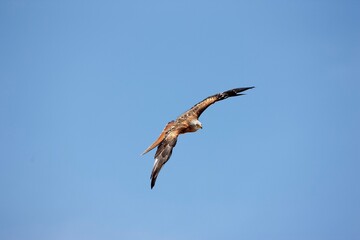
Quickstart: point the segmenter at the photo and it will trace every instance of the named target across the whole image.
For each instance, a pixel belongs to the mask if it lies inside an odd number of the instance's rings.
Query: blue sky
[[[0,169],[0,238],[6,240],[190,239],[360,239],[360,126],[360,30],[359,1],[77,1],[20,1],[3,0],[0,4]],[[220,102],[210,107],[201,117],[204,129],[194,134],[180,136],[172,157],[161,172],[154,190],[149,190],[154,151],[140,157],[141,152],[158,136],[164,125],[207,96],[233,88],[245,86],[256,86],[244,96]]]

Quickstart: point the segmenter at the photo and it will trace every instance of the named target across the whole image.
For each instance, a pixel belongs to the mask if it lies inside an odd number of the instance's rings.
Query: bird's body
[[[202,128],[202,124],[198,119],[204,110],[215,102],[223,100],[229,97],[244,95],[240,93],[254,87],[246,87],[244,88],[238,88],[226,91],[225,92],[213,95],[196,104],[190,109],[181,115],[175,120],[168,123],[156,141],[145,150],[143,154],[145,154],[150,151],[156,147],[158,147],[155,156],[155,160],[153,168],[151,175],[151,188],[153,188],[155,184],[158,175],[163,165],[168,161],[177,142],[177,137],[181,134],[190,132],[194,132]]]

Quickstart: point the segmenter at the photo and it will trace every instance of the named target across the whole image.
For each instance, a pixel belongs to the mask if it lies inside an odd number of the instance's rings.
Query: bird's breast
[[[190,132],[196,132],[198,130],[195,126],[191,126],[191,125],[187,127],[181,130],[183,131],[180,131],[180,134],[182,134]]]

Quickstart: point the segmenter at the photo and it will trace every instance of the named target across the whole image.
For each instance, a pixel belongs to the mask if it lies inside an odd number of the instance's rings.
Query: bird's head
[[[190,124],[195,131],[200,130],[198,129],[202,129],[202,123],[197,119],[195,119],[191,121]]]

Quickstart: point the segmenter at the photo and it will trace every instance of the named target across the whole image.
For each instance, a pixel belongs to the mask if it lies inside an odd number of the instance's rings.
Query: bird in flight
[[[243,95],[245,94],[240,93],[255,87],[245,87],[241,88],[237,88],[213,95],[206,98],[181,115],[175,120],[169,122],[165,127],[156,141],[147,148],[142,154],[143,155],[157,147],[157,150],[154,157],[155,160],[151,175],[151,189],[154,187],[156,180],[161,169],[164,164],[168,161],[172,154],[172,151],[176,144],[178,136],[189,132],[196,132],[197,130],[202,129],[202,123],[198,119],[203,112],[205,110],[211,105],[218,101],[224,100],[229,97],[233,97]]]

